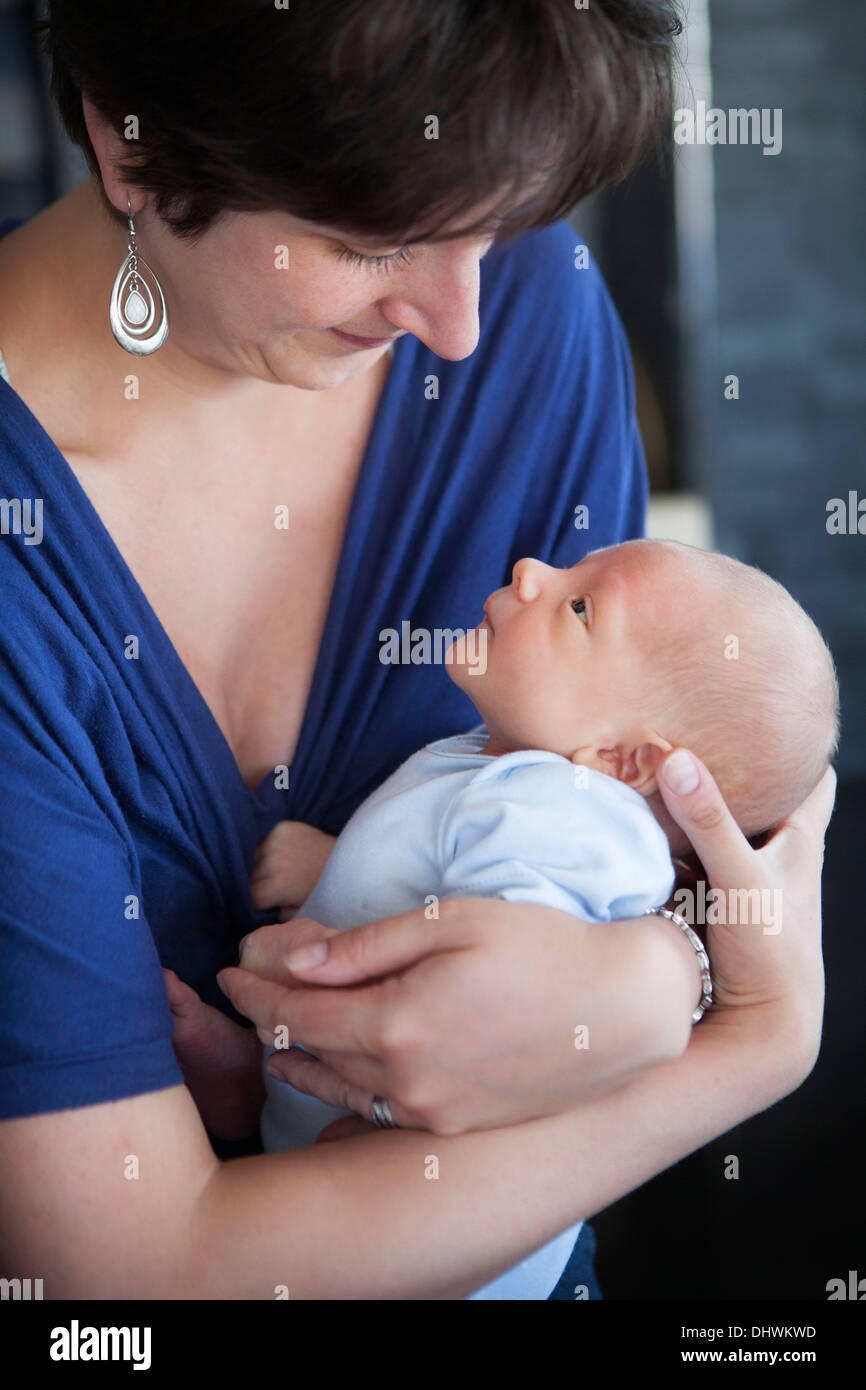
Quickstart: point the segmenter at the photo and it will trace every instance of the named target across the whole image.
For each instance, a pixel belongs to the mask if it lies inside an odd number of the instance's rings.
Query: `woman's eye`
[[[586,603],[584,598],[579,598],[571,601],[571,608],[583,622],[586,626],[587,622]]]
[[[347,261],[351,264],[373,270],[390,270],[398,265],[411,263],[413,257],[411,252],[407,247],[401,248],[396,252],[386,255],[365,256],[347,247],[343,247],[338,253],[339,259]]]

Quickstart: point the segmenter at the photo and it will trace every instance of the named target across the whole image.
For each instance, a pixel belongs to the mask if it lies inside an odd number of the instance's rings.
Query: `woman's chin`
[[[323,352],[303,351],[292,341],[289,345],[275,345],[262,354],[264,364],[271,380],[278,384],[314,391],[332,389],[357,376],[370,367],[370,355],[352,354],[329,355]]]

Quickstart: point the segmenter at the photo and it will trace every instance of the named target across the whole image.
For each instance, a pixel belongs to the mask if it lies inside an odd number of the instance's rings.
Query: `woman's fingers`
[[[803,803],[790,815],[770,842],[776,850],[781,848],[784,853],[799,857],[805,850],[813,851],[819,848],[819,862],[823,862],[824,839],[834,807],[837,781],[834,769],[829,766],[823,777]]]
[[[340,935],[334,929],[330,929],[308,917],[295,917],[290,923],[273,923],[257,929],[247,935],[240,944],[240,964],[242,968],[274,981],[286,983],[287,979],[286,959],[289,952],[296,947]]]
[[[292,949],[285,959],[286,966],[295,974],[316,984],[341,985],[357,983],[390,975],[447,946],[441,921],[430,922],[415,910],[410,912],[338,933],[328,939],[304,944]]]
[[[756,853],[745,838],[730,813],[713,778],[702,762],[686,749],[679,748],[672,751],[660,766],[658,778],[659,789],[668,811],[687,836],[705,869],[710,883],[720,888],[746,886],[754,875]]]
[[[267,1061],[267,1070],[296,1089],[336,1108],[351,1110],[365,1119],[370,1119],[373,1093],[348,1081],[321,1060],[295,1048],[273,1054]],[[395,1101],[388,1101],[392,1117],[400,1128],[418,1127],[412,1116]]]
[[[380,1007],[383,1002],[377,987],[357,992],[286,985],[239,967],[228,967],[218,974],[216,982],[238,1011],[253,1022],[263,1043],[273,1046],[278,1039],[286,1046],[299,1043],[318,1053],[326,1049],[335,1053],[348,1053],[375,1056],[378,1051],[373,1038],[381,1019]]]
[[[266,1066],[268,1073],[306,1095],[313,1096],[325,1104],[342,1109],[350,1110],[369,1118],[371,1097],[364,1091],[342,1078],[331,1068],[317,1058],[297,1048],[277,1051],[268,1060]]]
[[[276,981],[267,979],[239,967],[227,967],[216,975],[217,984],[239,1013],[248,1018],[255,1024],[262,1040],[268,1039],[273,1046],[275,1028],[279,1026],[288,1026],[286,997],[289,992]],[[291,1036],[289,1042],[301,1041]]]

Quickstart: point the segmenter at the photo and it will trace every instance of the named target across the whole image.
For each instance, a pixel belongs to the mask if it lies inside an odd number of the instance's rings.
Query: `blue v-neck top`
[[[7,379],[0,382],[0,1118],[51,1111],[149,1092],[181,1083],[161,965],[172,969],[208,1000],[232,1015],[214,975],[236,959],[239,937],[274,917],[253,911],[247,883],[257,845],[280,818],[303,820],[336,835],[360,802],[420,746],[478,724],[479,714],[441,666],[381,663],[381,630],[472,628],[488,593],[510,581],[512,566],[523,554],[570,566],[589,550],[642,534],[646,497],[644,458],[634,417],[631,366],[623,330],[596,267],[575,268],[576,232],[563,222],[494,247],[481,264],[480,341],[471,356],[457,363],[440,359],[411,335],[398,339],[355,489],[310,692],[286,789],[271,775],[251,791],[209,708],[70,467]]]

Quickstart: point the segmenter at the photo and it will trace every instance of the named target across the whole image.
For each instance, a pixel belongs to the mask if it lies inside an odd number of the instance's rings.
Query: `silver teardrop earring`
[[[127,351],[138,356],[149,355],[162,346],[168,334],[169,322],[162,290],[156,275],[146,261],[137,254],[135,229],[128,194],[128,216],[129,232],[128,253],[115,278],[110,304],[110,323],[115,339]],[[159,321],[157,322],[157,302],[159,310]]]

